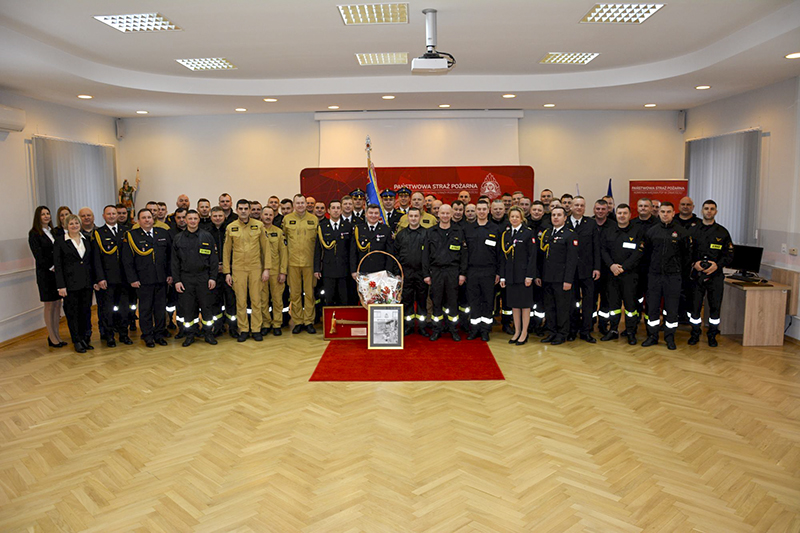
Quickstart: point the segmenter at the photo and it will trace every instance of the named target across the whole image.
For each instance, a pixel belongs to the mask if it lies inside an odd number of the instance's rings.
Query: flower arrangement
[[[357,289],[363,305],[378,304],[390,304],[401,303],[402,282],[402,278],[394,275],[385,270],[367,274],[359,274],[357,277]]]

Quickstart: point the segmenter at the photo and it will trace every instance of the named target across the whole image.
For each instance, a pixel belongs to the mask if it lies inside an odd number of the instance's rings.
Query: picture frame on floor
[[[368,349],[403,349],[404,344],[403,325],[403,304],[371,304],[368,308]]]

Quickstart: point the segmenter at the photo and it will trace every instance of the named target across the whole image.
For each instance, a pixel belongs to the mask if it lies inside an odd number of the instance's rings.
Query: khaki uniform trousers
[[[277,269],[270,269],[270,277],[267,283],[263,283],[262,296],[262,305],[263,327],[270,328],[281,328],[283,317],[283,294],[286,283],[278,283],[279,274]],[[272,308],[272,312],[270,315],[270,304]]]
[[[233,268],[232,272],[233,284],[233,288],[236,296],[238,329],[240,333],[253,332],[260,332],[262,325],[262,311],[261,298],[263,286],[261,279],[261,275],[263,271],[259,268],[255,269],[239,269]],[[248,326],[247,299],[248,293],[250,297],[251,313],[249,320],[249,331]]]
[[[288,266],[288,283],[290,290],[291,312],[292,319],[295,325],[313,325],[315,316],[315,305],[314,284],[313,267],[300,267]]]

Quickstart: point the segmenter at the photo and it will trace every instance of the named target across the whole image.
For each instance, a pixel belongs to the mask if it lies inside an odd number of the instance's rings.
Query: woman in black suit
[[[68,344],[60,339],[59,326],[61,311],[61,299],[56,286],[54,259],[54,244],[55,236],[53,230],[50,210],[45,206],[38,206],[35,211],[32,227],[28,236],[28,242],[35,261],[36,280],[39,292],[40,300],[44,305],[44,319],[48,335],[48,346],[60,348]]]
[[[64,306],[70,333],[75,349],[78,353],[84,353],[93,348],[86,338],[90,326],[88,322],[91,318],[90,310],[92,303],[93,275],[91,254],[92,250],[91,244],[81,233],[81,225],[79,217],[75,215],[68,215],[65,220],[67,233],[55,240],[54,257],[56,281],[59,293],[64,299]]]
[[[536,234],[524,224],[525,216],[521,208],[515,206],[509,210],[509,227],[503,233],[501,239],[502,252],[501,275],[500,286],[506,288],[508,304],[512,309],[515,332],[508,344],[524,345],[527,341],[530,316],[530,310],[533,305],[533,293],[532,282],[537,277],[536,264],[536,253],[538,245]]]

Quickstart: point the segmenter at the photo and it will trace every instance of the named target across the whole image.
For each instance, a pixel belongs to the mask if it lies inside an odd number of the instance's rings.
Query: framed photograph
[[[404,324],[403,319],[403,308],[402,304],[371,304],[368,308],[368,349],[402,349],[404,340],[403,331]]]

